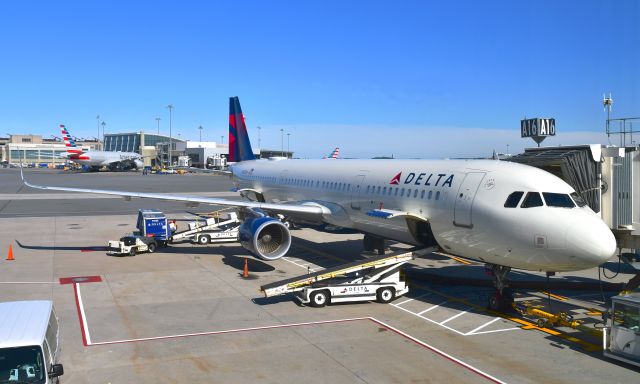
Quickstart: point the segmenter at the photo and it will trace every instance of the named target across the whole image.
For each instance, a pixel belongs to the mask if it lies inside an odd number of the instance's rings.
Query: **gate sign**
[[[555,119],[551,118],[548,119],[536,118],[531,119],[521,120],[521,138],[530,137],[539,144],[548,136],[555,136]]]

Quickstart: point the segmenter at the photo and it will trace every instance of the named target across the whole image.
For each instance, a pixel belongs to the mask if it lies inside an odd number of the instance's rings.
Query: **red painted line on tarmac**
[[[73,284],[75,301],[76,301],[76,306],[80,327],[83,344],[85,346],[90,346],[88,345],[86,337],[84,327],[85,326],[81,311],[80,302],[78,298],[78,284]]]
[[[376,319],[372,317],[367,318],[377,324],[411,341],[456,364],[463,367],[476,374],[492,382],[502,384],[506,383],[462,361],[408,334],[399,330]]]
[[[284,324],[217,331],[202,332],[176,335],[110,341],[102,342],[90,342],[84,330],[89,328],[83,315],[83,311],[79,297],[79,283],[73,284],[78,315],[83,343],[85,347],[94,346],[109,345],[130,343],[157,340],[164,340],[191,337],[195,336],[218,335],[254,331],[278,329],[297,327],[313,325],[332,324],[368,320],[411,341],[420,346],[446,359],[451,362],[468,370],[492,382],[500,384],[505,384],[505,382],[466,363],[461,360],[406,333],[398,329],[372,317],[364,317],[319,321]]]
[[[67,284],[82,283],[87,283],[102,282],[102,278],[99,276],[76,276],[74,277],[65,277],[59,278],[59,281],[61,285]]]

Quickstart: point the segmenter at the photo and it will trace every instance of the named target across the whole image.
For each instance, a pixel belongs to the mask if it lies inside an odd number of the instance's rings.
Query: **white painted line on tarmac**
[[[495,330],[485,331],[473,333],[472,335],[479,335],[493,333],[508,331],[516,330],[520,330],[522,329],[518,327],[514,327],[512,328],[501,329]]]
[[[427,321],[442,327],[446,329],[456,333],[462,336],[466,336],[465,335],[464,333],[457,330],[446,325],[442,325],[435,321],[431,319],[411,311],[405,308],[399,306],[395,308],[397,308],[408,313]]]
[[[30,282],[25,282],[15,281],[13,282],[0,282],[0,284],[60,284],[60,282],[58,281],[48,281],[36,282],[38,281]]]
[[[443,321],[438,324],[443,325],[445,325],[444,324],[461,316],[467,313],[470,308],[470,306],[463,311]]]
[[[415,314],[419,316],[422,315],[424,313],[428,312],[439,307],[443,304],[449,301],[447,300],[445,300],[440,303],[424,310],[420,312],[419,312]]]
[[[399,306],[406,303],[416,300],[420,298],[428,296],[432,294],[431,292],[427,292],[427,293],[417,296],[418,297],[408,299],[398,303],[392,304],[394,306]]]
[[[86,319],[85,310],[84,310],[82,298],[80,290],[80,283],[75,283],[73,284],[81,321],[81,325],[82,335],[86,346],[87,345],[92,345],[89,331]]]
[[[488,322],[468,332],[467,331],[467,335],[471,335],[480,330],[488,326],[501,319],[501,317],[495,317],[495,318]]]

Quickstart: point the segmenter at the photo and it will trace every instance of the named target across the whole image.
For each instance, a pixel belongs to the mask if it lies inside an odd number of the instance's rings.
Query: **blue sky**
[[[97,136],[96,114],[106,122],[107,132],[156,131],[156,117],[161,117],[161,132],[169,133],[167,104],[173,103],[173,133],[196,140],[202,124],[204,139],[218,141],[227,134],[228,97],[239,95],[254,144],[258,141],[256,126],[261,126],[261,147],[280,149],[280,128],[290,133],[290,148],[302,157],[321,157],[339,145],[344,157],[367,157],[381,155],[429,158],[488,155],[493,150],[515,152],[533,142],[519,138],[519,120],[524,117],[556,117],[558,136],[545,143],[564,144],[605,141],[602,92],[614,94],[613,116],[640,116],[640,1],[443,2],[439,1],[223,1],[51,2],[5,2],[0,13],[0,133],[58,134],[57,125],[63,122],[76,137]]]

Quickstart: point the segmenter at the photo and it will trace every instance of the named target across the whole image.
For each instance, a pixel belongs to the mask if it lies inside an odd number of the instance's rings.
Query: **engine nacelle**
[[[248,217],[244,220],[239,229],[240,241],[242,246],[256,256],[265,260],[275,260],[285,255],[289,250],[291,243],[291,236],[288,228],[281,222],[277,219],[265,216],[263,217]]]

